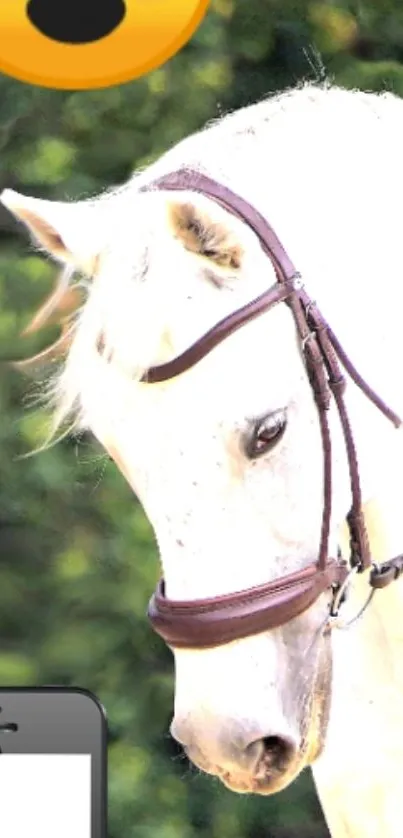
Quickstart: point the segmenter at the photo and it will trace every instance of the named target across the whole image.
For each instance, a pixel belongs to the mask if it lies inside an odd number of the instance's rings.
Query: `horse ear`
[[[22,343],[18,350],[21,359],[14,361],[13,365],[29,373],[34,372],[66,353],[72,340],[71,324],[83,301],[81,290],[77,285],[71,286],[71,278],[76,270],[89,276],[94,276],[99,250],[94,243],[99,237],[99,230],[95,220],[94,205],[89,202],[67,203],[42,200],[22,195],[8,188],[0,194],[0,199],[9,211],[27,227],[36,244],[64,265],[64,270],[59,271],[54,288],[33,316],[21,335]],[[56,327],[60,334],[56,341],[33,356],[29,350],[24,359],[24,340],[29,345],[31,336],[51,326]]]
[[[10,189],[6,189],[0,195],[0,200],[9,211],[19,220],[26,225],[37,245],[59,261],[90,276],[92,276],[97,257],[97,248],[94,244],[95,223],[94,218],[94,205],[89,202],[68,203],[44,200],[22,195]]]
[[[211,215],[208,209],[194,203],[175,201],[168,204],[168,216],[171,229],[175,238],[179,240],[185,248],[207,259],[216,265],[233,271],[241,268],[243,253],[243,248],[234,231],[228,222],[226,214],[222,211],[222,216],[218,217],[219,210],[216,209],[217,217]]]

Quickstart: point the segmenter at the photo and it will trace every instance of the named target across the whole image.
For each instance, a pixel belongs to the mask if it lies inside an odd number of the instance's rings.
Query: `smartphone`
[[[0,838],[107,838],[107,724],[104,709],[93,694],[82,689],[55,687],[34,688],[0,688]]]

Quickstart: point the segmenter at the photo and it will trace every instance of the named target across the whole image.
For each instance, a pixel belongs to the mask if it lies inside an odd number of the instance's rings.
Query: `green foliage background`
[[[327,834],[308,773],[284,793],[269,799],[238,797],[190,767],[168,735],[173,696],[173,669],[170,654],[152,633],[145,619],[146,604],[159,572],[151,530],[139,506],[112,465],[89,438],[71,439],[30,459],[21,457],[44,439],[44,418],[40,411],[29,409],[27,380],[3,366],[0,385],[0,685],[58,684],[79,685],[95,691],[107,709],[110,727],[110,838],[322,838]],[[389,89],[403,96],[403,5],[397,0],[336,0],[212,0],[209,13],[189,45],[162,68],[127,85],[95,92],[55,92],[0,77],[0,185],[47,198],[83,197],[128,178],[135,167],[146,163],[209,119],[301,79],[322,79],[324,71],[339,84],[375,90]],[[18,334],[44,296],[49,292],[56,268],[35,253],[8,214],[0,210],[0,356],[8,357],[19,348]]]

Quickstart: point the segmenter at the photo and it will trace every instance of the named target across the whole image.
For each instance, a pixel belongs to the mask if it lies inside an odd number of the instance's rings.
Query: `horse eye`
[[[283,436],[287,423],[285,410],[278,410],[269,414],[257,422],[255,424],[244,446],[246,455],[250,459],[254,459],[267,453],[273,449]]]

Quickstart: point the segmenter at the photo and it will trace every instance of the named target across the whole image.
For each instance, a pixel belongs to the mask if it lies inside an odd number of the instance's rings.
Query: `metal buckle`
[[[337,618],[339,614],[340,607],[345,600],[347,594],[347,590],[351,582],[352,577],[358,572],[357,566],[353,566],[350,570],[342,584],[335,589],[333,599],[330,606],[330,611],[329,616],[332,618]]]
[[[304,284],[301,273],[297,272],[291,277],[291,280],[293,284],[294,291],[300,291],[304,288]]]
[[[360,572],[359,566],[353,566],[350,570],[345,580],[335,591],[331,605],[327,623],[330,628],[347,629],[353,625],[364,613],[370,604],[375,593],[375,588],[371,589],[369,594],[363,605],[356,615],[346,622],[340,622],[339,617],[340,607],[345,600],[348,588],[354,575]],[[377,565],[373,562],[372,567],[376,569]]]

